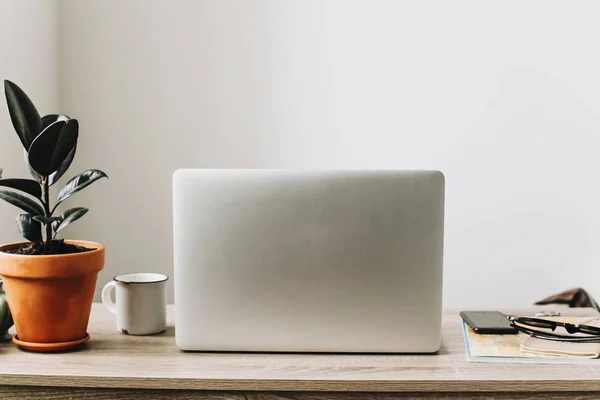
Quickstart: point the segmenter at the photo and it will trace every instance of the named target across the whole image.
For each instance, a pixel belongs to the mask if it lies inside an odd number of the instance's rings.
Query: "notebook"
[[[600,342],[584,343],[578,343],[551,341],[534,338],[524,333],[501,335],[483,335],[475,333],[465,322],[461,320],[466,349],[467,361],[474,362],[528,363],[580,364],[600,365]],[[589,324],[596,325],[600,324],[600,317],[561,316],[557,317],[543,317],[549,319],[577,324]]]

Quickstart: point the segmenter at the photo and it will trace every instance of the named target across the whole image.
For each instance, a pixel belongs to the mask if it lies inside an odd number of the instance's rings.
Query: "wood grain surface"
[[[177,390],[127,389],[62,388],[45,388],[22,386],[0,386],[0,397],[4,400],[22,400],[26,399],[45,400],[73,399],[102,400],[124,399],[131,400],[161,400],[165,399],[192,400],[403,400],[414,399],[437,400],[459,399],[468,400],[489,400],[493,399],[504,400],[512,399],[529,400],[555,400],[568,398],[570,400],[598,399],[598,395],[594,393],[571,392],[567,393],[563,392],[555,393],[548,392],[536,393],[525,392],[495,393],[486,392],[472,393],[433,393],[411,392],[403,393],[350,393],[328,392],[228,392]]]
[[[89,330],[92,338],[80,351],[60,354],[38,354],[21,351],[10,343],[0,344],[0,385],[56,387],[56,391],[78,388],[253,391],[337,392],[454,392],[474,393],[472,398],[484,398],[474,392],[549,392],[562,391],[578,393],[593,392],[600,399],[600,365],[567,365],[488,363],[470,363],[466,361],[465,349],[457,310],[446,312],[443,319],[443,341],[441,351],[435,355],[280,354],[248,353],[190,353],[180,351],[174,342],[173,307],[169,308],[169,329],[162,335],[141,337],[129,336],[116,332],[114,316],[105,311],[102,305],[94,304]],[[302,394],[280,394],[272,398],[308,399],[306,392],[304,398]],[[0,387],[1,399],[7,399],[7,386]],[[196,398],[210,398],[208,392],[203,392]],[[395,393],[393,397],[376,397],[383,399],[399,398],[400,394]],[[523,315],[526,311],[510,310]]]

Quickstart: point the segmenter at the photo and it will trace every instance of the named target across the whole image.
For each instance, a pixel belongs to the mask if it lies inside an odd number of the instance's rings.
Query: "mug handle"
[[[112,313],[116,315],[117,313],[116,309],[116,305],[112,300],[111,293],[114,288],[116,288],[116,282],[114,281],[109,281],[104,287],[101,295],[104,306]]]

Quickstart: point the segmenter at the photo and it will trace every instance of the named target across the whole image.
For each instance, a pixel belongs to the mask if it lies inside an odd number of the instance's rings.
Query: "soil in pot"
[[[85,252],[94,250],[94,248],[89,248],[82,246],[66,243],[62,240],[52,240],[46,244],[39,242],[34,243],[34,242],[23,244],[17,247],[5,249],[4,252],[12,254],[29,255],[45,255],[68,254]]]

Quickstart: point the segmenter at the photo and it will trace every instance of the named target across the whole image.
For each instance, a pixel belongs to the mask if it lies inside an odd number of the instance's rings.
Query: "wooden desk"
[[[60,397],[95,399],[121,398],[126,399],[271,399],[315,400],[320,399],[370,399],[385,400],[411,398],[439,399],[444,398],[481,399],[486,398],[553,399],[557,398],[584,399],[600,398],[600,359],[598,366],[541,365],[474,363],[466,362],[463,340],[457,311],[446,312],[443,322],[443,345],[438,355],[330,355],[185,353],[177,348],[174,340],[173,309],[169,309],[170,328],[162,336],[144,337],[125,336],[115,331],[115,319],[99,304],[94,304],[89,330],[92,338],[81,351],[62,354],[37,354],[21,351],[10,343],[0,345],[0,399],[55,399]]]

